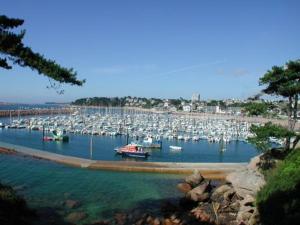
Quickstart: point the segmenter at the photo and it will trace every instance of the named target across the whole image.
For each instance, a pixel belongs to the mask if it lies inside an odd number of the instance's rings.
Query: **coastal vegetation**
[[[262,90],[265,93],[271,95],[279,96],[288,99],[288,122],[289,124],[288,129],[293,131],[297,120],[298,102],[298,97],[300,93],[300,60],[296,60],[294,61],[290,61],[285,64],[285,66],[275,66],[260,78],[260,85],[266,85],[266,88]]]
[[[297,224],[300,219],[300,153],[300,149],[296,149],[296,150],[290,153],[283,162],[280,162],[278,166],[267,178],[267,183],[258,193],[256,201],[257,201],[257,206],[260,213],[261,220],[264,225],[284,225]]]
[[[282,149],[288,153],[296,147],[300,139],[300,135],[294,132],[296,123],[298,118],[298,97],[300,93],[300,60],[286,62],[286,66],[273,66],[271,70],[264,74],[260,79],[260,85],[267,85],[262,91],[266,94],[278,96],[284,98],[288,98],[287,116],[288,118],[288,127],[286,128],[281,126],[268,123],[262,126],[252,125],[251,129],[255,136],[249,140],[258,147],[261,151],[266,151],[271,148],[266,144],[269,142],[269,138],[275,137],[276,138],[280,138],[285,140],[285,147],[286,148]],[[260,106],[256,106],[257,110]],[[293,137],[293,141],[291,141]]]
[[[286,62],[286,66],[275,66],[260,78],[260,85],[267,85],[263,90],[264,93],[277,96],[288,99],[287,108],[287,114],[288,126],[284,127],[270,123],[258,126],[252,124],[251,131],[255,136],[249,139],[258,149],[264,152],[264,158],[275,161],[275,166],[265,168],[261,167],[262,172],[265,176],[266,184],[257,194],[256,202],[262,224],[267,225],[276,224],[280,225],[291,224],[296,224],[300,218],[300,165],[300,152],[297,146],[300,139],[300,135],[295,131],[295,127],[298,117],[298,97],[300,93],[300,60]],[[274,149],[270,142],[271,138],[282,139],[285,146]],[[279,152],[284,159],[283,161],[275,159]]]
[[[269,122],[265,124],[260,126],[256,125],[252,125],[250,129],[251,132],[255,134],[255,136],[247,139],[251,142],[250,143],[254,144],[257,148],[263,152],[266,152],[272,149],[272,143],[270,143],[270,138],[283,139],[289,138],[297,136],[296,132],[291,131],[282,126],[273,124]],[[285,144],[285,148],[287,151],[292,150],[295,148],[297,143],[295,142],[292,146],[288,145],[287,146],[287,141]]]
[[[268,114],[269,104],[262,102],[251,102],[244,105],[244,110],[247,114],[249,116],[267,116]]]

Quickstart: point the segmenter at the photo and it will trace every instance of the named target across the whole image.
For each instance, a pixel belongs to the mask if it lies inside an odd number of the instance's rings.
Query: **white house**
[[[184,105],[183,107],[183,111],[186,112],[191,112],[191,105]]]

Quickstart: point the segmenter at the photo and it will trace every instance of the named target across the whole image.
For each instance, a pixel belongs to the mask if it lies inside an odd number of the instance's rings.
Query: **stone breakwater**
[[[211,179],[223,179],[231,172],[236,170],[240,170],[246,167],[246,163],[180,163],[176,162],[172,163],[164,162],[145,162],[123,161],[106,161],[85,159],[76,157],[57,154],[16,145],[0,142],[0,152],[35,157],[33,158],[48,160],[67,165],[76,167],[92,169],[107,170],[119,171],[128,172],[145,172],[158,173],[181,174],[188,174],[192,173],[195,169],[200,170],[204,177]]]
[[[53,109],[33,109],[15,110],[0,110],[0,117],[5,117],[14,116],[12,117],[21,116],[26,116],[35,115],[33,116],[44,115],[61,114],[65,114],[72,113],[76,110],[73,108],[57,108]]]

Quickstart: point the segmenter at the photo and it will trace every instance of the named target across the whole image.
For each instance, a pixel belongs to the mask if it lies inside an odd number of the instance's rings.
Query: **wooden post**
[[[43,124],[43,140],[44,142],[45,132],[45,126]]]

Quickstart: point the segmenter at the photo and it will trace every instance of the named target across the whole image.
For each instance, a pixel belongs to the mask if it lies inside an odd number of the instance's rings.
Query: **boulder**
[[[182,192],[185,193],[189,192],[192,188],[190,184],[183,182],[185,183],[180,183],[177,185],[177,189]]]
[[[243,200],[240,201],[240,205],[245,206],[253,206],[255,201],[254,197],[250,195],[246,195]]]
[[[213,191],[213,194],[222,194],[231,189],[232,189],[232,187],[226,184],[224,185],[222,185],[217,188]]]
[[[260,220],[258,211],[256,208],[253,214],[252,214],[248,222],[249,225],[255,225],[260,224]]]
[[[237,222],[247,224],[249,223],[245,221],[249,221],[252,215],[252,213],[248,212],[239,212],[237,216]]]
[[[154,219],[153,218],[153,217],[149,215],[146,219],[147,224],[153,224]]]
[[[125,224],[127,219],[127,215],[124,213],[116,213],[114,217],[115,221],[115,224],[117,225],[121,225]]]
[[[165,218],[167,219],[164,219],[163,225],[173,225],[173,223],[169,218]]]
[[[64,202],[64,206],[70,209],[72,209],[76,208],[80,206],[80,202],[75,200],[69,199]]]
[[[170,201],[166,200],[167,201],[163,201],[161,204],[160,208],[161,212],[165,213],[163,214],[168,214],[173,213],[177,211],[178,211],[178,206]]]
[[[236,202],[233,202],[229,205],[230,209],[231,210],[235,212],[239,212],[238,211],[240,207],[240,203],[238,201],[234,201]]]
[[[250,195],[255,196],[257,192],[261,189],[261,187],[265,185],[265,181],[263,175],[258,172],[254,170],[246,169],[242,169],[244,170],[234,172],[227,175],[226,180],[231,183],[233,187],[236,191],[239,197],[245,198],[246,195]]]
[[[227,201],[231,201],[232,198],[236,192],[235,191],[232,187],[231,189],[227,190],[223,195],[224,199]]]
[[[220,186],[214,190],[213,191],[211,197],[212,200],[216,202],[222,202],[224,199],[224,193],[228,192],[229,191],[233,190],[233,187],[226,184]]]
[[[145,223],[144,219],[138,219],[140,220],[136,221],[135,225],[144,225]]]
[[[185,178],[185,182],[189,184],[193,187],[195,187],[201,183],[204,179],[203,177],[198,170],[194,170],[193,174]]]
[[[200,185],[194,188],[190,191],[187,193],[186,197],[191,200],[196,202],[200,201],[204,201],[208,199],[210,195],[210,194],[206,192],[208,189],[210,185],[209,182],[205,182]]]
[[[197,207],[192,210],[191,209],[191,214],[198,220],[202,222],[210,223],[214,223],[215,220],[214,215],[210,208],[211,207],[206,205],[202,205]]]
[[[253,170],[257,170],[258,172],[259,168],[259,167],[261,159],[260,160],[261,155],[257,155],[259,156],[256,156],[252,158],[251,159],[247,166],[247,168]]]
[[[252,216],[255,211],[255,208],[251,206],[247,206],[241,205],[241,206],[238,212],[237,217],[238,218],[236,218],[238,222],[243,222],[247,224],[248,224],[248,222]]]
[[[154,219],[152,224],[155,225],[160,225],[161,224],[159,219],[157,218]]]
[[[100,221],[95,221],[88,225],[110,225],[110,222],[107,220],[98,220]]]
[[[68,214],[66,218],[67,221],[72,223],[76,223],[75,224],[84,219],[88,216],[87,215],[85,212],[73,212],[69,214]]]

